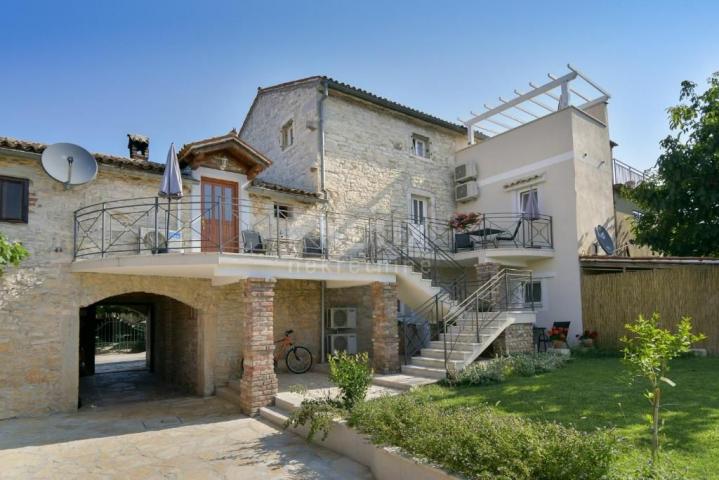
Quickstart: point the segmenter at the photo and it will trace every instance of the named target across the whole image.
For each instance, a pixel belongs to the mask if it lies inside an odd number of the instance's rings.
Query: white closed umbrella
[[[174,145],[172,142],[169,150],[165,168],[160,189],[158,193],[159,197],[167,198],[168,202],[166,216],[166,232],[165,237],[169,247],[169,241],[170,205],[172,199],[180,199],[184,195],[183,190],[181,172]]]

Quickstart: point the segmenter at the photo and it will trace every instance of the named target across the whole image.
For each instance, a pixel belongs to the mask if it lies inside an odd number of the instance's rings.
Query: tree
[[[11,242],[0,232],[0,275],[2,275],[4,268],[8,265],[18,266],[20,262],[28,256],[29,252],[18,242]]]
[[[696,84],[689,81],[681,82],[680,105],[668,108],[670,129],[674,132],[659,143],[663,151],[658,160],[655,173],[634,188],[626,188],[625,192],[639,207],[643,213],[634,225],[635,241],[663,254],[679,256],[719,256],[719,71],[708,79],[709,88],[702,94],[696,94]]]
[[[659,434],[661,426],[661,387],[663,383],[675,387],[675,383],[666,376],[669,370],[669,361],[684,353],[688,352],[693,344],[706,338],[703,334],[693,334],[691,321],[690,317],[683,317],[677,327],[676,333],[659,327],[660,315],[655,311],[650,319],[645,319],[641,314],[634,323],[624,326],[633,335],[630,337],[622,337],[621,341],[625,346],[623,350],[624,360],[634,374],[639,377],[643,377],[649,384],[649,388],[644,395],[653,407],[650,417],[652,440],[651,444],[652,456],[652,464],[656,464],[659,451]]]

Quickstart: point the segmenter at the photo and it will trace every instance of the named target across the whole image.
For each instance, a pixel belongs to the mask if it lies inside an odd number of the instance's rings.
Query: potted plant
[[[553,327],[549,332],[549,338],[552,342],[553,348],[564,348],[567,346],[566,342],[568,330],[567,328],[557,327]]]
[[[577,336],[582,346],[590,348],[594,346],[595,341],[599,334],[595,331],[584,330],[583,334]]]
[[[465,233],[470,230],[470,228],[476,225],[481,219],[481,214],[474,212],[468,212],[466,213],[454,213],[449,222],[449,226],[457,232],[460,233]]]

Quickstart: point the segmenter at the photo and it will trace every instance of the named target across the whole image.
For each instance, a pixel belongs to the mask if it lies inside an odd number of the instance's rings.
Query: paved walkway
[[[323,448],[310,444],[296,435],[278,430],[263,421],[238,414],[235,406],[215,397],[207,398],[182,397],[178,398],[80,410],[76,413],[54,415],[49,417],[0,421],[0,479],[28,479],[73,478],[192,479],[372,479],[371,474],[365,467]]]
[[[107,373],[134,370],[144,370],[147,368],[146,363],[146,352],[138,353],[112,353],[97,355],[95,357],[95,374]]]

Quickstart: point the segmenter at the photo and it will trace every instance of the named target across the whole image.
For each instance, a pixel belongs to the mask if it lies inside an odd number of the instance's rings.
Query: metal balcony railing
[[[647,176],[646,171],[641,171],[617,159],[612,159],[613,163],[613,185],[625,185],[632,186],[643,182]]]
[[[465,240],[471,242],[472,248],[511,247],[544,248],[552,246],[552,218],[545,215],[530,217],[513,214],[486,214],[473,230],[461,233],[454,232],[446,222],[423,219],[419,220],[391,214],[362,214],[325,211],[318,207],[306,208],[277,209],[273,204],[223,198],[205,198],[188,196],[178,200],[169,201],[156,197],[150,197],[109,201],[83,207],[74,212],[74,255],[75,259],[100,258],[118,255],[209,252],[254,254],[281,257],[316,258],[377,263],[397,263],[399,250],[406,257],[452,263],[452,258],[446,254],[462,250]]]

